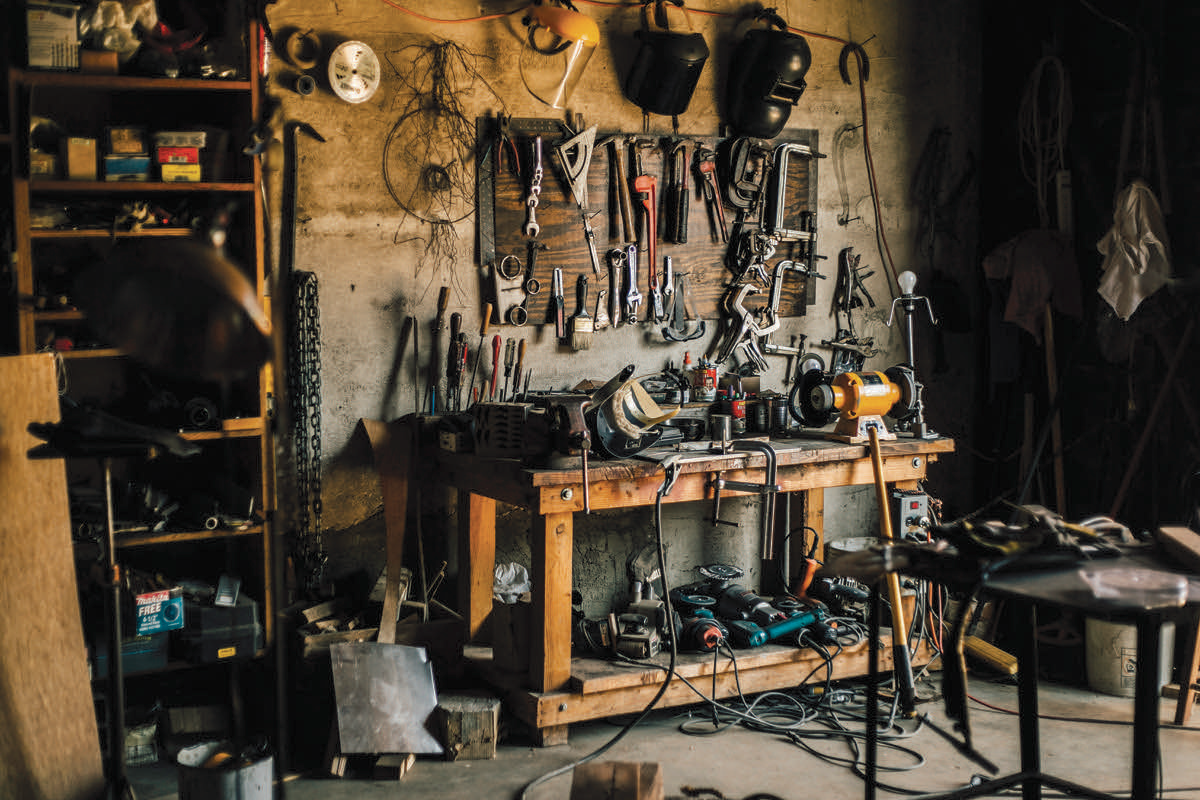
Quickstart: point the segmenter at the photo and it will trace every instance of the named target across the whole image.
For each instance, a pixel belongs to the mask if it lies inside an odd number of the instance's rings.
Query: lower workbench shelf
[[[527,673],[506,671],[494,663],[490,646],[467,645],[463,654],[471,668],[502,694],[507,708],[512,714],[535,730],[539,746],[566,744],[569,724],[642,711],[659,690],[665,677],[670,655],[661,652],[650,666],[592,658],[574,658],[566,690],[536,693],[522,686]],[[771,644],[755,648],[735,650],[737,664],[725,654],[716,659],[715,697],[719,699],[798,687],[803,684],[861,677],[868,673],[869,651],[865,640],[844,648],[827,667],[825,658],[814,649]],[[677,656],[676,676],[690,682],[695,690],[682,681],[674,679],[658,703],[661,708],[689,705],[714,696],[714,656],[710,653],[682,653]],[[891,636],[883,634],[878,655],[880,672],[892,669]],[[911,660],[915,668],[930,664],[936,655],[924,643]]]

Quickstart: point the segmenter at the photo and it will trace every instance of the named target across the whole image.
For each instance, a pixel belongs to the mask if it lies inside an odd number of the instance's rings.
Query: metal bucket
[[[273,757],[269,756],[248,762],[245,758],[235,755],[218,764],[205,766],[213,757],[223,752],[235,752],[225,742],[207,742],[182,749],[177,757],[179,800],[270,800],[273,796]]]

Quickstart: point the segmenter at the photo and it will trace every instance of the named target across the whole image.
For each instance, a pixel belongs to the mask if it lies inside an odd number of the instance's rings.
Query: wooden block
[[[376,759],[372,770],[372,778],[378,780],[398,780],[404,777],[415,764],[416,758],[415,754],[408,753],[406,754],[383,754]]]
[[[345,610],[348,605],[348,601],[343,598],[336,598],[302,610],[301,613],[307,623],[313,623],[336,615]]]
[[[303,636],[302,645],[302,657],[306,659],[312,659],[320,657],[328,657],[330,646],[335,643],[365,641],[370,641],[377,636],[378,628],[372,627],[349,631],[339,631],[318,633]]]
[[[664,800],[664,788],[661,765],[655,762],[592,762],[577,766],[573,772],[570,800]]]
[[[499,733],[499,719],[501,702],[498,698],[477,694],[440,695],[435,714],[435,733],[444,750],[445,759],[449,761],[485,759],[495,759]]]

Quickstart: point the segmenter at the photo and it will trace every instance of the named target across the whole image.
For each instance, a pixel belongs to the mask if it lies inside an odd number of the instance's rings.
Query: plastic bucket
[[[273,758],[269,756],[247,763],[245,759],[235,755],[218,764],[205,766],[209,760],[223,752],[233,752],[226,743],[218,742],[208,742],[185,748],[180,751],[177,759],[179,792],[179,800],[271,800],[273,796]]]
[[[1086,665],[1088,686],[1095,691],[1112,695],[1130,697],[1135,695],[1137,664],[1137,635],[1136,626],[1088,618],[1085,624]],[[1174,624],[1169,623],[1162,625],[1160,640],[1160,673],[1158,685],[1159,689],[1170,680],[1174,643]]]

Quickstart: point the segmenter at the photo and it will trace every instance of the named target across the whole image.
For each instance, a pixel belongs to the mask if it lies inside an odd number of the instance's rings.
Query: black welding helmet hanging
[[[765,22],[767,26],[750,29],[739,44],[733,58],[726,90],[729,123],[738,134],[767,139],[776,137],[786,124],[792,107],[796,104],[806,88],[804,77],[811,64],[811,53],[805,38],[788,31],[786,23],[772,9],[759,10],[755,22]]]
[[[635,34],[641,43],[624,85],[624,95],[646,113],[676,116],[686,111],[709,54],[709,49],[702,35],[691,31],[681,0],[644,0],[642,7],[642,28]]]

